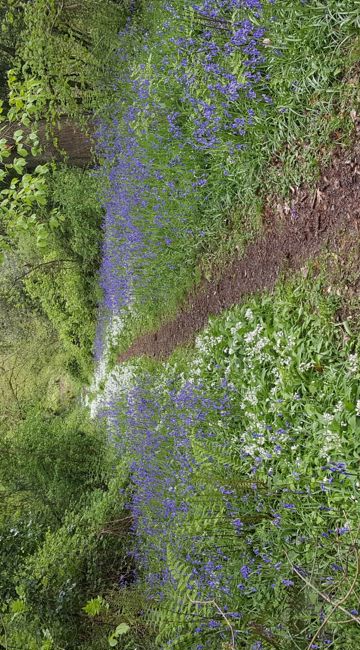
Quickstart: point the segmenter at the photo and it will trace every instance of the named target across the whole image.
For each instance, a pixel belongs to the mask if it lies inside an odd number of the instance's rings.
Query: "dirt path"
[[[339,151],[334,154],[331,165],[323,173],[315,191],[302,186],[295,192],[289,205],[268,206],[265,211],[263,233],[255,242],[249,245],[241,259],[233,259],[222,271],[218,278],[203,281],[195,291],[189,295],[174,319],[161,326],[157,332],[141,336],[119,358],[119,362],[142,355],[157,358],[166,358],[177,346],[190,343],[207,322],[210,315],[215,315],[243,300],[247,295],[273,287],[280,273],[296,271],[310,258],[316,255],[321,249],[335,241],[338,232],[345,228],[357,233],[353,246],[359,246],[360,218],[360,128],[357,128],[355,144],[350,153]]]

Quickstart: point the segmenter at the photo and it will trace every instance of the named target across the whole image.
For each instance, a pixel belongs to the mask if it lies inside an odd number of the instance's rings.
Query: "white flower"
[[[352,374],[356,373],[358,369],[358,359],[357,354],[353,354],[349,355],[348,364],[349,362],[349,372]]]
[[[258,402],[257,394],[255,389],[253,387],[252,389],[248,389],[244,395],[244,399],[243,397],[244,402],[248,402],[253,405],[256,405]]]
[[[242,326],[242,322],[240,321],[234,325],[230,330],[231,334],[234,336],[236,335],[241,328]]]
[[[255,329],[248,333],[244,336],[244,339],[246,343],[252,343],[253,341],[262,330],[262,326],[260,324],[258,325],[257,325]]]
[[[245,313],[245,318],[249,321],[253,319],[253,313],[251,309],[249,308],[248,308]]]

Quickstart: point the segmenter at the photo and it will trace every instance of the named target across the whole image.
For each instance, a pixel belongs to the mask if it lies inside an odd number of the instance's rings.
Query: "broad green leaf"
[[[23,156],[27,156],[28,152],[23,146],[19,145],[18,144],[17,151],[18,155]]]
[[[37,165],[37,167],[35,169],[35,173],[41,175],[48,173],[49,170],[47,165],[46,164],[44,165]]]
[[[56,229],[57,228],[59,224],[58,219],[54,216],[52,215],[50,218],[49,222],[50,226],[52,229]]]
[[[129,625],[125,624],[127,623],[122,623],[117,626],[117,627],[114,634],[117,636],[119,636],[127,633],[130,629]]]
[[[19,129],[15,131],[13,136],[16,143],[19,143],[20,141],[23,137],[23,130],[21,129]]]
[[[17,173],[21,174],[23,169],[26,165],[26,160],[23,158],[15,158],[13,164],[13,166]]]

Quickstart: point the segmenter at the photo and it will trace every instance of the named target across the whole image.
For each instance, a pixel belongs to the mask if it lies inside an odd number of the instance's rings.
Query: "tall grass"
[[[108,107],[98,131],[99,147],[103,162],[102,176],[106,185],[103,201],[106,208],[104,257],[102,275],[105,307],[124,320],[123,345],[140,330],[155,326],[161,318],[174,311],[186,291],[199,277],[199,267],[243,246],[259,227],[264,198],[275,193],[284,195],[305,179],[310,182],[333,145],[333,134],[345,142],[350,128],[350,113],[356,102],[356,88],[349,72],[356,61],[359,46],[357,37],[358,15],[355,1],[303,2],[299,0],[229,2],[225,0],[198,3],[157,0],[146,5],[119,35],[116,102]]]
[[[324,281],[312,275],[313,291],[302,277],[280,287],[273,296],[261,296],[211,321],[192,353],[179,352],[165,364],[137,361],[119,368],[103,411],[122,457],[128,454],[131,459],[132,486],[127,496],[137,538],[136,558],[150,606],[149,620],[158,627],[157,647],[189,650],[229,648],[258,649],[271,647],[294,650],[356,647],[360,621],[357,594],[359,560],[357,546],[359,504],[358,443],[360,425],[359,354],[358,341],[333,323],[340,297],[326,292]]]

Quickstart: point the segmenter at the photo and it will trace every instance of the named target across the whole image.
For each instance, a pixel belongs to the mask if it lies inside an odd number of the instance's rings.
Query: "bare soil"
[[[180,345],[190,344],[196,335],[206,324],[210,315],[216,315],[242,301],[251,294],[272,289],[281,274],[289,275],[302,267],[306,261],[316,256],[325,248],[340,250],[339,239],[346,233],[351,233],[351,238],[347,237],[347,247],[359,251],[360,211],[360,126],[358,123],[351,151],[336,150],[330,165],[323,170],[315,190],[304,186],[297,188],[288,203],[277,203],[276,199],[269,200],[264,212],[262,234],[248,246],[241,258],[237,257],[230,260],[218,274],[209,280],[203,279],[198,288],[190,293],[174,318],[161,326],[158,331],[141,336],[118,358],[119,362],[143,355],[154,358],[166,358]]]

